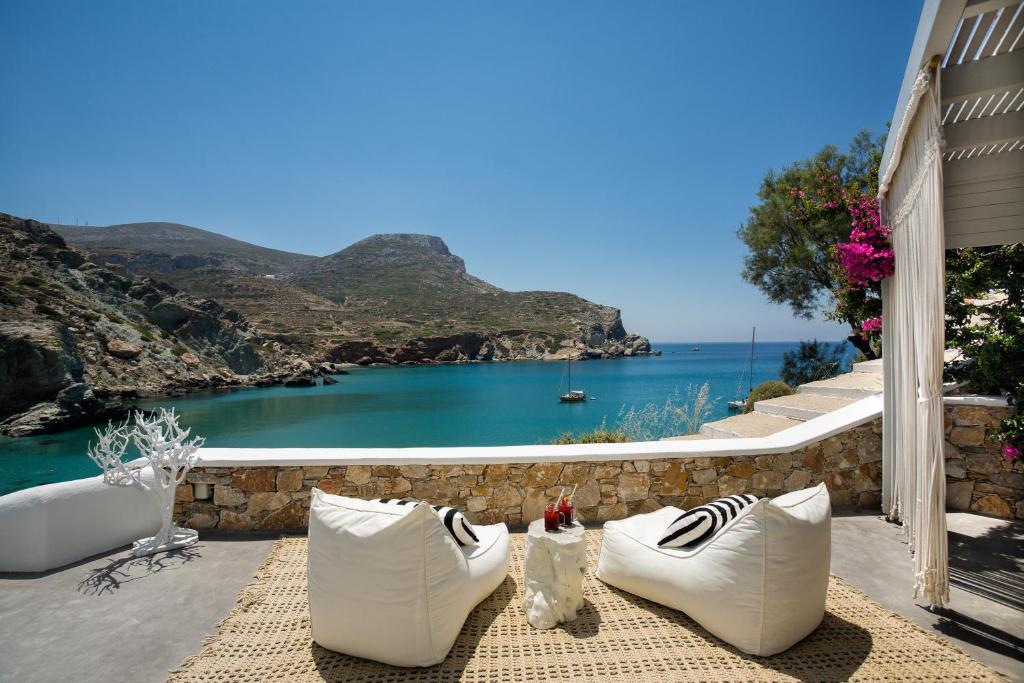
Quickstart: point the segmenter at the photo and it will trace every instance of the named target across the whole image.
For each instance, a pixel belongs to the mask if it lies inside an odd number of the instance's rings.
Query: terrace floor
[[[46,574],[0,574],[0,681],[163,681],[169,671],[201,649],[201,642],[230,611],[241,588],[248,583],[270,549],[274,536],[207,534],[192,548],[152,558],[133,559],[123,548]],[[936,615],[911,599],[911,561],[899,529],[873,515],[837,514],[833,523],[832,571],[883,605],[962,648],[977,659],[1016,680],[1024,680],[1024,525],[962,513],[949,513],[952,606]]]

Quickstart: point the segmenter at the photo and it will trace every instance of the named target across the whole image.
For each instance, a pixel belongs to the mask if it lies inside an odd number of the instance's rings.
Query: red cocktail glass
[[[567,498],[563,498],[559,506],[558,511],[563,518],[562,524],[566,526],[571,526],[573,522],[574,506]]]
[[[560,513],[555,509],[553,504],[548,504],[544,512],[544,522],[545,532],[559,531]]]

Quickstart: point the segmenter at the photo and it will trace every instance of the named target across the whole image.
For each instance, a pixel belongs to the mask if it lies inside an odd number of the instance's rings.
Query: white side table
[[[583,606],[582,579],[586,569],[586,546],[583,526],[577,522],[556,532],[545,532],[544,519],[530,523],[526,542],[525,577],[525,587],[522,607],[530,624],[537,629],[549,629],[560,623],[575,620],[577,610]]]

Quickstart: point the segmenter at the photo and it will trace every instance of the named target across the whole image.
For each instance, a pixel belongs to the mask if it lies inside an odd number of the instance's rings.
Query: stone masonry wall
[[[378,465],[212,468],[195,468],[179,488],[175,511],[178,523],[200,529],[301,529],[307,526],[310,491],[315,485],[326,492],[361,498],[408,497],[460,508],[473,523],[505,522],[516,527],[540,517],[545,503],[553,500],[561,488],[577,486],[576,501],[579,517],[586,521],[616,519],[670,505],[687,509],[725,495],[740,493],[772,496],[826,482],[834,504],[878,508],[881,488],[881,420],[876,420],[792,453],[755,456],[678,458],[567,463],[464,465]],[[949,473],[951,506],[1004,517],[1024,517],[1024,487],[1021,463],[1012,468],[1000,458],[996,445],[983,441],[988,429],[1000,419],[993,409],[962,406],[947,410],[947,469]],[[198,483],[213,484],[210,500],[194,500],[194,485]]]
[[[1024,460],[1012,464],[1000,455],[1000,445],[989,438],[994,427],[1010,414],[1011,408],[963,405],[954,407],[945,406],[945,464],[947,480],[947,505],[950,509],[967,510],[998,517],[1024,519]]]

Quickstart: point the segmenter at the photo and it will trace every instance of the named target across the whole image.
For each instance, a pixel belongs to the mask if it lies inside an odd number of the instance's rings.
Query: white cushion
[[[509,558],[509,534],[504,524],[474,527],[480,543],[462,549],[428,505],[398,506],[330,495],[314,488],[312,495],[309,528],[309,598],[313,640],[325,648],[398,666],[429,666],[443,661],[471,610],[501,584],[507,573]]]
[[[746,513],[730,521],[713,539],[692,549],[658,547],[658,542],[667,525],[682,513],[678,508],[666,507],[651,513],[606,523],[597,572],[598,578],[615,587],[686,613],[710,632],[743,651],[755,655],[771,655],[787,649],[813,631],[823,618],[829,577],[831,507],[827,488],[823,485],[756,502]]]

